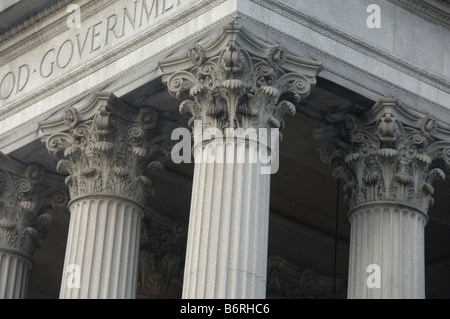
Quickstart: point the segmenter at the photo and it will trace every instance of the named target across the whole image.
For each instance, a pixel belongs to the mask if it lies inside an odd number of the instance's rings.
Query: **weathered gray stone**
[[[351,226],[348,298],[388,298],[392,299],[405,298],[425,298],[424,229],[428,221],[428,210],[433,204],[434,182],[445,179],[445,173],[450,165],[448,131],[441,127],[439,121],[430,116],[411,113],[397,105],[395,99],[382,99],[360,117],[348,116],[344,123],[333,125],[335,136],[330,137],[331,127],[318,130],[317,137],[326,139],[320,143],[321,159],[331,164],[338,163],[334,174],[346,182],[345,189],[350,209],[348,215]],[[374,276],[378,276],[377,290],[371,286],[367,272],[375,271]]]
[[[54,214],[65,211],[68,200],[68,195],[65,190],[60,188],[64,183],[56,176],[49,174],[41,165],[25,165],[0,153],[0,273],[4,275],[0,279],[0,299],[20,299],[26,296],[29,272],[32,266],[32,262],[35,251],[40,247],[41,241],[45,236],[47,229],[47,225],[52,223]]]
[[[136,109],[128,106],[110,94],[99,94],[80,110],[68,108],[62,118],[40,123],[45,135],[43,139],[49,152],[58,160],[57,168],[60,173],[67,174],[66,183],[69,188],[71,199],[70,205],[71,217],[60,297],[72,299],[77,298],[88,299],[107,298],[135,298],[141,224],[147,200],[152,197],[152,184],[147,176],[151,157],[158,148],[157,143],[162,139],[154,136],[151,130],[156,126],[157,113],[149,108]]]
[[[195,139],[194,151],[195,165],[183,292],[183,298],[264,298],[266,293],[267,256],[270,188],[270,172],[263,173],[265,164],[259,157],[259,150],[269,145],[269,140],[259,135],[256,141],[251,137],[243,140],[233,138],[230,142],[219,138],[213,139],[205,134],[210,129],[215,129],[226,137],[228,129],[282,129],[284,125],[284,116],[288,114],[295,115],[295,105],[289,101],[288,95],[296,103],[308,96],[316,81],[315,77],[320,69],[320,63],[290,56],[279,46],[267,46],[256,41],[242,30],[239,25],[226,27],[219,36],[208,43],[191,47],[185,55],[164,60],[160,63],[169,92],[180,100],[184,100],[180,106],[180,112],[192,114],[190,122],[194,136],[201,135],[200,139]],[[278,156],[277,151],[271,147],[272,155]],[[202,121],[198,127],[195,121]]]

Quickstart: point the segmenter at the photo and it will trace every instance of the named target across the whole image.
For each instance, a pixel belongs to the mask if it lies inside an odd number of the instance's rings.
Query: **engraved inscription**
[[[110,7],[98,15],[83,22],[81,28],[70,28],[62,35],[51,40],[49,44],[44,44],[40,47],[0,67],[0,110],[7,104],[45,84],[77,68],[96,58],[110,50],[118,43],[122,43],[147,28],[157,25],[163,17],[181,5],[188,4],[190,0],[143,0],[127,1],[123,0],[117,2],[114,7]],[[74,14],[70,11],[67,15]]]

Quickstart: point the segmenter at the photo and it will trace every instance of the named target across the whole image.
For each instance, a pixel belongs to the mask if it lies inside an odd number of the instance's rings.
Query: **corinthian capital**
[[[105,194],[124,197],[142,203],[151,195],[151,182],[148,176],[148,170],[156,165],[148,163],[157,150],[167,154],[171,151],[165,143],[166,139],[162,136],[155,136],[154,131],[157,115],[156,111],[150,108],[134,108],[124,103],[111,93],[99,93],[80,110],[71,107],[66,110],[64,116],[58,119],[39,123],[44,133],[43,141],[49,152],[59,160],[57,168],[60,173],[69,174],[66,180],[72,200],[88,195]]]
[[[184,56],[167,59],[160,62],[160,66],[165,75],[163,81],[172,95],[183,101],[180,106],[180,113],[192,113],[191,126],[194,120],[202,120],[203,130],[210,128],[218,129],[223,131],[227,128],[238,129],[257,128],[284,128],[284,115],[289,114],[294,115],[296,111],[295,104],[309,95],[311,88],[316,82],[315,77],[320,69],[320,63],[291,56],[279,45],[269,46],[258,41],[244,32],[240,26],[233,25],[225,28],[222,34],[215,39],[203,45],[197,44],[191,47]]]
[[[23,254],[29,258],[33,256],[35,249],[39,247],[42,239],[46,233],[46,226],[53,221],[53,215],[59,211],[65,211],[68,200],[68,196],[66,192],[59,187],[57,178],[46,172],[42,166],[38,165],[31,165],[27,166],[12,159],[0,152],[0,249],[6,249],[10,251],[15,251]]]
[[[443,125],[431,116],[413,113],[406,108],[399,106],[394,99],[385,98],[376,103],[369,111],[359,117],[349,115],[344,121],[317,131],[316,136],[320,141],[320,152],[322,160],[329,163],[340,163],[339,167],[335,171],[335,175],[347,181],[345,188],[347,195],[347,199],[352,207],[371,202],[384,201],[407,204],[415,207],[426,214],[433,201],[434,189],[432,185],[434,181],[445,178],[445,172],[450,166],[450,137]],[[335,136],[329,136],[334,130]],[[326,139],[320,138],[326,135]]]

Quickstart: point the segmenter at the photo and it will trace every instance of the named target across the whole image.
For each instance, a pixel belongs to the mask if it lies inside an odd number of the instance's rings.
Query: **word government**
[[[43,80],[51,79],[59,75],[66,74],[69,69],[73,70],[98,56],[106,50],[112,48],[116,42],[124,39],[157,23],[153,23],[166,14],[170,14],[176,8],[190,0],[143,0],[127,1],[121,0],[116,5],[116,9],[102,15],[102,19],[95,21],[83,23],[83,28],[69,28],[65,37],[58,41],[39,55],[37,60],[33,53],[33,62],[29,61],[17,63],[18,66],[5,66],[6,71],[0,71],[0,107],[17,95],[26,91],[35,83],[39,83]],[[80,12],[83,20],[83,7]]]

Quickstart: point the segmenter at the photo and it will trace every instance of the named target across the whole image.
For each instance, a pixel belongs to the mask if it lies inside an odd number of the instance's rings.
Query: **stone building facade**
[[[137,298],[313,299],[350,298],[450,298],[450,224],[447,176],[450,172],[450,3],[446,0],[351,0],[340,1],[318,0],[45,0],[37,1],[0,1],[0,298],[122,299]]]

